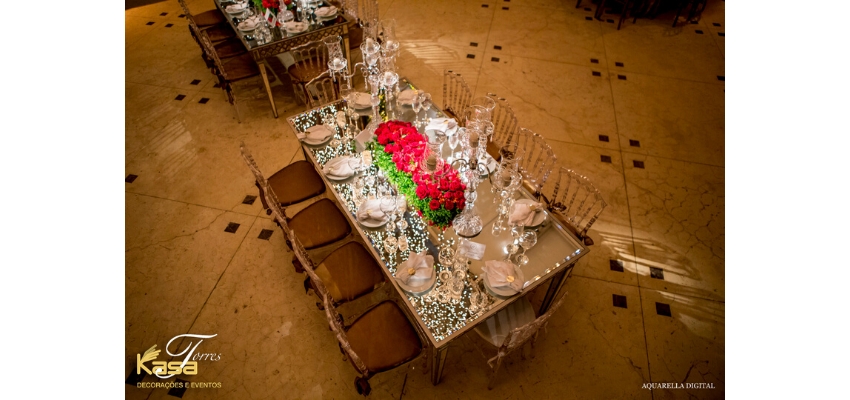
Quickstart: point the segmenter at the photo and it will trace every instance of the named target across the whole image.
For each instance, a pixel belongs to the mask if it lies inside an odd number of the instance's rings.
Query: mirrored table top
[[[408,250],[388,251],[384,243],[387,233],[385,228],[370,229],[357,222],[358,200],[376,197],[380,179],[367,179],[381,174],[374,164],[366,170],[344,181],[330,180],[323,176],[358,231],[371,246],[371,250],[392,282],[406,300],[435,347],[441,347],[476,324],[507,306],[511,302],[543,282],[587,253],[587,249],[557,220],[546,213],[545,223],[535,228],[538,236],[537,243],[525,253],[530,261],[521,268],[525,279],[524,290],[518,294],[508,297],[499,296],[483,284],[479,278],[486,260],[504,260],[508,254],[506,247],[514,240],[506,230],[495,236],[491,231],[499,211],[488,179],[478,186],[478,198],[475,202],[475,208],[482,219],[484,226],[480,234],[470,239],[459,238],[451,227],[444,231],[434,226],[429,226],[413,211],[408,209],[403,215],[409,226],[403,232],[408,239]],[[486,246],[482,260],[469,260],[464,289],[459,300],[447,300],[440,295],[440,287],[446,284],[439,273],[452,268],[439,262],[439,249],[446,244],[456,248],[461,240],[468,240]],[[411,251],[419,253],[424,251],[434,257],[437,279],[432,288],[416,295],[403,291],[395,278],[398,265],[407,260]],[[321,167],[336,156],[353,154],[353,144],[346,141],[343,134],[348,125],[335,124],[335,140],[320,146],[303,145],[321,173]],[[309,128],[323,123],[323,115],[337,116],[338,112],[348,112],[347,106],[342,100],[287,118],[294,132],[305,132]],[[411,122],[415,116],[409,106],[401,109],[399,120]],[[534,199],[527,191],[520,189],[515,194],[515,199]],[[433,106],[427,113],[430,118],[444,116]],[[470,295],[474,293],[483,293],[475,296],[481,303],[471,307]],[[376,183],[358,188],[357,181],[362,180]],[[361,194],[353,195],[359,189]]]

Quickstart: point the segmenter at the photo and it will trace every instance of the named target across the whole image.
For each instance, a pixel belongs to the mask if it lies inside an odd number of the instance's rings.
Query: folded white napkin
[[[236,4],[230,5],[225,8],[225,11],[229,13],[237,13],[242,12],[246,8],[246,4],[238,3]]]
[[[243,31],[256,29],[259,24],[257,20],[252,18],[253,19],[249,19],[245,20],[238,24],[238,29],[243,30]]]
[[[376,223],[381,223],[385,220],[386,216],[383,211],[380,210],[380,199],[370,199],[361,204],[357,212],[358,220],[363,221],[370,221]]]
[[[426,126],[425,130],[432,130],[444,132],[457,128],[457,121],[452,118],[435,118],[430,120],[430,123]]]
[[[371,107],[371,95],[368,93],[359,92],[353,95],[353,102],[352,106],[356,109],[361,109]]]
[[[308,128],[306,133],[297,132],[296,135],[299,140],[311,142],[321,142],[334,134],[333,132],[324,125],[315,125],[315,126]]]
[[[399,266],[396,271],[395,278],[405,284],[413,286],[418,286],[424,283],[423,281],[430,279],[434,273],[433,264],[434,266],[434,258],[430,255],[425,255],[424,250],[422,254],[411,252],[408,259]]]
[[[398,97],[398,101],[402,103],[403,104],[412,104],[415,98],[419,94],[411,90],[406,90],[399,93]]]
[[[288,22],[285,22],[283,25],[286,31],[289,32],[301,32],[305,31],[308,27],[308,24],[305,22],[292,21]]]
[[[514,224],[524,220],[523,225],[530,225],[537,211],[541,210],[541,203],[537,202],[530,203],[515,203],[509,217],[509,223]]]
[[[333,159],[328,161],[322,168],[324,174],[327,175],[339,178],[346,178],[351,176],[355,173],[349,164],[348,165],[349,157],[347,156],[338,156]]]
[[[326,7],[322,7],[318,8],[315,12],[316,15],[320,17],[327,17],[335,15],[337,12],[337,8],[333,6],[328,6]]]
[[[511,289],[517,292],[521,291],[524,284],[524,278],[521,270],[516,269],[514,265],[506,261],[490,260],[485,262],[483,269],[486,273],[485,278],[491,288]]]

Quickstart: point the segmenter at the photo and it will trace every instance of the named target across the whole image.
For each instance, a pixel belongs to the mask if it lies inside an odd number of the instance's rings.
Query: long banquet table
[[[344,14],[341,8],[335,17],[319,20],[317,25],[310,26],[306,31],[299,33],[282,33],[277,29],[272,29],[273,37],[269,43],[259,44],[254,38],[248,39],[249,35],[238,29],[238,17],[228,13],[224,8],[230,4],[234,4],[232,0],[213,0],[216,5],[225,17],[259,67],[275,119],[278,115],[269,82],[265,62],[265,58],[285,53],[298,46],[317,41],[329,36],[341,36],[344,41],[344,51],[348,60],[348,64],[351,65],[349,46],[349,25],[355,21],[353,17]],[[322,5],[329,5],[326,1]]]
[[[485,226],[479,235],[468,240],[487,246],[481,261],[471,260],[465,286],[460,302],[440,302],[433,295],[443,282],[439,279],[429,292],[416,296],[404,292],[394,277],[397,265],[407,259],[410,251],[420,252],[425,249],[434,256],[438,274],[444,268],[437,257],[441,243],[457,243],[458,239],[452,228],[442,231],[423,222],[415,212],[408,210],[405,215],[409,224],[406,232],[410,242],[409,250],[404,252],[397,250],[391,254],[383,247],[384,228],[372,229],[361,226],[356,217],[358,205],[351,199],[355,180],[363,177],[355,177],[345,181],[332,181],[323,175],[321,166],[338,155],[351,154],[350,147],[342,140],[338,146],[313,146],[302,143],[306,157],[316,167],[336,201],[380,265],[389,281],[403,300],[418,332],[429,339],[428,353],[432,384],[439,383],[450,343],[530,291],[545,283],[549,285],[539,313],[546,311],[561,288],[576,262],[589,251],[561,222],[547,213],[546,222],[539,228],[537,244],[526,252],[530,262],[521,268],[527,281],[522,292],[510,297],[501,297],[485,289],[481,289],[488,297],[488,305],[474,313],[469,310],[470,285],[480,284],[476,279],[481,273],[485,260],[504,260],[507,254],[505,248],[513,240],[508,232],[503,232],[497,237],[490,231],[498,213],[488,179],[479,184],[475,206]],[[322,115],[336,115],[338,111],[347,111],[344,102],[338,101],[287,118],[293,132],[305,132],[308,128],[322,123]],[[413,112],[408,106],[398,120],[413,121]],[[427,111],[430,117],[444,116],[435,106]],[[518,198],[535,199],[527,190],[520,189]],[[365,174],[377,174],[377,166],[372,166]],[[398,84],[413,87],[405,79]],[[338,127],[335,139],[342,139]]]

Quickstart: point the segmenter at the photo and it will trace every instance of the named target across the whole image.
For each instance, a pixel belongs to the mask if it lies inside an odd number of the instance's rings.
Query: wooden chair
[[[486,341],[498,349],[496,355],[487,361],[493,372],[487,388],[492,390],[495,384],[499,369],[504,358],[513,351],[519,349],[524,360],[525,358],[522,349],[526,343],[531,343],[531,356],[534,357],[534,346],[539,334],[540,329],[545,327],[553,314],[562,304],[567,293],[565,293],[542,315],[537,317],[533,308],[525,295],[477,326],[474,330]],[[571,275],[572,266],[569,271]]]
[[[248,52],[242,41],[236,36],[216,41],[210,39],[213,44],[214,50],[218,57],[223,60],[238,56]],[[199,40],[198,42],[199,46],[202,51],[202,57],[209,68],[212,69],[216,68],[214,62],[211,57],[208,56],[206,50]],[[196,40],[201,34],[202,29],[195,25],[190,18],[189,28]],[[204,30],[204,34],[208,36],[210,32],[214,33],[218,31],[214,30]]]
[[[339,100],[339,92],[336,84],[330,76],[330,72],[326,70],[321,74],[308,82],[304,85],[308,108],[314,108]]]
[[[674,18],[672,27],[675,27],[678,21],[680,15],[681,15],[685,8],[689,8],[688,16],[686,21],[690,22],[695,20],[698,22],[701,17],[701,14],[704,10],[708,0],[678,0],[678,6],[676,15]]]
[[[212,72],[218,77],[220,85],[225,92],[229,102],[235,107],[238,121],[241,123],[241,115],[239,110],[238,103],[233,91],[233,84],[254,77],[260,76],[260,71],[258,66],[249,53],[245,53],[228,59],[226,63],[222,62],[212,42],[208,36],[206,31],[200,31],[200,36],[205,55],[213,61],[214,68]]]
[[[300,101],[306,105],[310,105],[306,90],[306,84],[326,71],[328,71],[328,61],[327,46],[321,41],[314,41],[292,49],[290,52],[295,62],[289,67],[287,71],[291,78],[294,92]]]
[[[200,30],[205,30],[213,43],[217,43],[232,38],[236,37],[236,34],[229,25],[225,16],[217,9],[208,10],[199,14],[192,14],[185,3],[185,0],[178,0],[179,3],[189,23],[190,34],[199,46],[203,46],[197,32]]]
[[[593,244],[593,240],[588,235],[588,230],[598,218],[607,205],[597,188],[585,177],[566,167],[560,167],[558,172],[553,190],[549,193],[545,193],[542,197],[548,208],[553,214],[557,218],[580,239],[588,246]]]
[[[469,104],[472,97],[472,92],[467,84],[461,76],[461,75],[450,70],[444,70],[443,95],[443,113],[459,121],[463,111]]]
[[[296,161],[266,180],[243,143],[241,147],[243,158],[255,177],[264,205],[282,228],[288,247],[292,248],[290,231],[300,235],[302,241],[317,259],[327,256],[333,249],[331,244],[342,243],[352,235],[352,229],[346,218],[333,201],[326,197],[320,198],[290,218],[286,216],[284,207],[321,195],[326,189],[323,182],[311,164],[306,161]],[[292,259],[296,272],[303,272],[300,262],[296,259]],[[285,197],[283,202],[276,193],[280,193]]]
[[[398,305],[395,300],[385,300],[370,308],[346,326],[335,307],[335,301],[328,287],[320,277],[296,232],[293,236],[293,248],[313,284],[323,303],[326,317],[344,356],[344,360],[348,359],[360,375],[355,380],[355,388],[360,395],[369,396],[371,389],[368,380],[377,373],[397,368],[414,360],[422,353],[424,341],[406,315],[403,306]]]

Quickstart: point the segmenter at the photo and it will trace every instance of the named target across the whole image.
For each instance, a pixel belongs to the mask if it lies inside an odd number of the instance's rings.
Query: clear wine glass
[[[451,155],[447,161],[452,162],[455,158],[455,152],[457,147],[460,142],[459,136],[457,132],[458,131],[456,131],[451,134],[447,135],[447,138],[449,146],[451,150]]]
[[[440,262],[443,266],[447,268],[453,264],[455,256],[455,251],[450,246],[446,245],[446,246],[442,248],[439,252],[439,258]]]
[[[411,106],[414,112],[415,117],[413,122],[414,126],[419,126],[419,113],[422,108],[422,104],[420,100],[419,93],[418,89],[411,89],[413,94],[411,101]]]
[[[389,219],[389,221],[387,224],[387,232],[390,233],[395,230],[395,223],[394,225],[395,216],[396,202],[394,196],[386,195],[380,199],[380,208]]]
[[[517,256],[517,266],[522,267],[528,263],[528,258],[526,254],[527,251],[536,244],[537,240],[537,236],[536,232],[532,231],[525,231],[519,239],[519,244],[523,249],[522,253]]]

